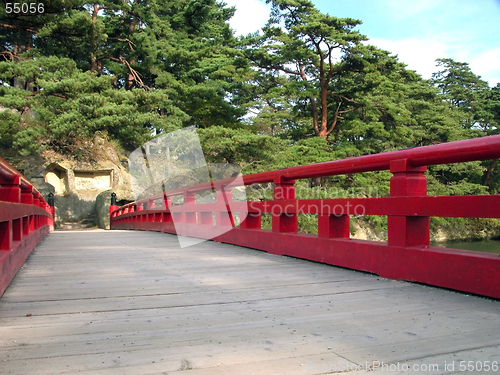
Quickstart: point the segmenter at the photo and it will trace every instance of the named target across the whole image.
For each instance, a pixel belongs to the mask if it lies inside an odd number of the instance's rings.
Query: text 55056
[[[45,9],[45,8],[43,3],[6,3],[5,6],[6,13],[25,14],[23,15],[36,14],[43,14]]]

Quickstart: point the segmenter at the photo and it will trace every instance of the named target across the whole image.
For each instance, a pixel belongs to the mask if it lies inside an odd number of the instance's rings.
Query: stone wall
[[[42,158],[35,163],[27,163],[24,167],[25,175],[46,198],[51,191],[54,195],[56,218],[56,228],[65,223],[92,222],[102,228],[109,227],[109,218],[106,226],[106,218],[101,218],[104,211],[96,206],[96,198],[103,192],[119,191],[125,201],[133,201],[127,166],[127,159],[124,155],[120,155],[115,148],[103,139],[97,137],[95,154],[92,161],[78,160],[52,152],[41,154]],[[109,215],[109,202],[107,211]]]

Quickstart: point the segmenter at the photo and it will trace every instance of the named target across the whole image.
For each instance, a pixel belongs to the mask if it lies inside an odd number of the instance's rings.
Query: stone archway
[[[46,167],[45,176],[45,181],[53,186],[55,190],[55,195],[61,195],[59,196],[67,195],[69,190],[68,183],[68,174],[67,169],[63,167],[56,163],[53,163]]]

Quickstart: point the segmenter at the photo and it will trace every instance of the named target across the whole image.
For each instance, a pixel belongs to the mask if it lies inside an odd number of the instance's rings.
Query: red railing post
[[[156,208],[155,200],[153,199],[148,199],[145,204],[148,207],[144,207],[148,210],[152,210]],[[146,217],[146,221],[149,222],[154,222],[155,218],[155,214],[147,214]]]
[[[191,192],[187,191],[184,194],[184,205],[194,205],[195,203],[195,194]],[[185,212],[185,222],[188,224],[196,224],[196,212]]]
[[[26,187],[21,189],[21,203],[26,204],[32,205],[34,196],[33,187],[34,186],[30,185]],[[23,233],[24,236],[28,236],[32,228],[30,228],[33,218],[31,215],[29,216],[23,217],[22,221]]]
[[[429,240],[430,221],[429,217],[421,216],[408,216],[390,215],[388,218],[388,245],[393,246],[402,246],[406,247],[413,246],[429,246]],[[426,167],[413,167],[407,159],[394,160],[390,162],[390,171],[394,174],[390,181],[390,196],[394,197],[427,196],[427,182],[424,174]]]
[[[155,200],[148,200],[147,203],[147,209],[154,209],[156,207]]]
[[[350,215],[343,213],[318,213],[318,236],[324,238],[350,238]]]
[[[12,245],[13,241],[20,241],[22,236],[22,230],[21,219],[14,219],[3,222],[0,227],[0,250],[10,250]],[[2,182],[0,188],[0,201],[15,203],[21,203],[21,185],[20,176],[16,175],[10,182]]]
[[[33,203],[33,186],[28,186],[26,187],[21,189],[21,193],[20,202],[25,204],[29,204],[32,205]]]
[[[3,201],[15,203],[21,203],[21,193],[20,176],[18,175],[13,178],[13,180],[9,182],[2,182],[0,188],[0,200]]]
[[[33,205],[39,207],[40,207],[40,196],[39,192],[35,192],[33,200]],[[39,229],[40,225],[40,217],[39,215],[35,215],[33,219],[34,224],[34,230],[35,230]]]
[[[171,199],[171,197],[169,196],[164,195],[163,200],[164,198],[164,202],[165,208],[167,211],[163,213],[163,217],[162,221],[165,222],[171,223],[172,221],[172,213],[170,212],[170,208],[172,204]]]
[[[229,204],[232,200],[232,188],[228,187],[220,186],[216,193],[216,201],[224,205],[224,211],[216,210],[216,226],[234,226],[234,222],[232,214],[230,210]]]
[[[33,205],[34,201],[34,195],[33,186],[30,185],[26,187],[21,189],[21,195],[20,202],[26,204]],[[29,216],[24,218],[23,219],[23,235],[29,235],[30,231],[33,231],[33,222],[34,218],[33,216]]]
[[[282,233],[297,233],[298,226],[297,223],[297,213],[286,213],[281,210],[281,212],[275,212],[273,208],[272,219],[272,231]],[[295,180],[288,180],[279,175],[278,177],[274,178],[274,200],[278,201],[281,200],[295,200],[295,185],[294,187]]]
[[[240,215],[246,214],[247,215],[245,219],[240,222],[240,228],[243,229],[261,229],[261,213],[259,212],[251,211],[251,209],[248,209],[248,212],[241,212]],[[249,205],[251,208],[251,203]]]
[[[211,211],[209,212],[200,212],[200,225],[213,225],[213,215]]]
[[[172,197],[164,195],[164,203],[166,208],[171,206],[172,205],[171,198]]]
[[[173,211],[175,212],[171,212],[173,222],[177,227],[177,225],[185,222],[185,213],[183,212],[177,212]]]

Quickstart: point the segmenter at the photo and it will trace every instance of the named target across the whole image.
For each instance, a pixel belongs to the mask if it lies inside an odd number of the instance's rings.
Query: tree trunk
[[[135,78],[131,72],[130,71],[127,75],[126,84],[126,89],[130,89],[129,90],[133,88],[135,80]],[[136,23],[136,18],[137,17],[133,16],[131,24],[129,28],[132,33],[135,29]],[[131,65],[135,64],[135,60],[133,59],[131,59],[129,63]]]
[[[96,41],[97,35],[96,36],[96,31],[94,28],[93,33],[93,40],[92,51],[90,57],[91,68],[91,72],[93,72],[97,71],[98,67],[97,58],[97,45]],[[94,4],[93,8],[92,19],[93,24],[95,25],[97,19],[99,8],[98,9],[98,4]]]
[[[490,182],[490,179],[491,173],[493,170],[495,166],[498,161],[498,159],[494,159],[490,165],[490,167],[489,167],[485,177],[483,183],[484,186],[488,186]]]

